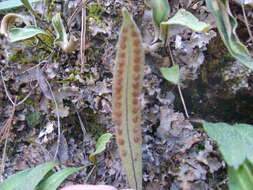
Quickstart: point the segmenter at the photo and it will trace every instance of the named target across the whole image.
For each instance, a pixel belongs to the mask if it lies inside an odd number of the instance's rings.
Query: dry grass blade
[[[57,143],[56,150],[54,156],[54,160],[58,159],[57,158],[57,157],[59,150],[61,138],[61,129],[60,118],[59,111],[59,107],[54,94],[49,82],[45,79],[46,82],[51,94],[53,100],[55,104],[56,110],[55,112],[57,117],[57,128],[58,134]]]
[[[244,5],[244,3],[241,3],[242,11],[243,11],[243,15],[245,22],[245,24],[247,28],[250,38],[250,39],[253,44],[253,37],[252,32],[250,28],[246,13]]]
[[[84,54],[85,48],[85,44],[86,28],[86,9],[84,6],[82,9],[81,21],[82,19],[81,28],[81,41],[80,45],[81,59],[81,72],[85,71],[84,70],[85,58]]]
[[[11,126],[12,128],[12,123],[16,107],[14,104],[13,107],[9,116],[9,117],[3,126],[1,127],[0,132],[0,144],[7,138],[9,137]]]
[[[0,145],[5,139],[4,147],[2,155],[2,159],[1,163],[0,174],[1,179],[4,172],[6,156],[7,140],[10,135],[10,131],[12,127],[12,124],[16,107],[17,106],[13,105],[11,112],[8,119],[7,120],[3,126],[1,127],[0,132]],[[16,97],[15,101],[17,99]]]

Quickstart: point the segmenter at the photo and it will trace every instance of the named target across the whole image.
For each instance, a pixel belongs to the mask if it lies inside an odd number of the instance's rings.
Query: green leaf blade
[[[39,15],[38,14],[32,7],[29,0],[21,0],[21,1],[26,9],[34,16],[36,17],[34,18],[39,18]]]
[[[31,170],[32,169],[28,169],[23,171],[22,171],[15,174],[11,176],[5,180],[4,181],[4,182],[0,184],[0,189],[11,190],[15,189],[16,187],[21,185],[24,181],[26,177]]]
[[[96,161],[95,159],[96,155],[102,152],[106,149],[106,145],[110,140],[112,136],[112,134],[111,133],[107,133],[105,134],[104,134],[100,137],[99,138],[96,145],[96,149],[95,152],[90,155],[89,158],[94,164]]]
[[[10,40],[10,42],[14,42],[26,40],[36,36],[40,34],[48,35],[47,34],[44,30],[43,30],[38,27],[32,26],[27,26],[23,28],[13,28],[9,30],[8,36]]]
[[[56,166],[59,164],[52,162],[48,162],[43,164],[37,166],[37,167],[25,170],[17,173],[7,179],[1,184],[0,185],[0,189],[9,190],[34,190],[46,174]]]
[[[229,189],[232,190],[251,190],[253,186],[253,164],[246,160],[238,169],[234,169],[233,167],[228,167],[229,185]]]
[[[57,172],[52,175],[43,181],[42,182],[37,188],[37,190],[56,190],[59,185],[69,176],[74,173],[84,168],[85,167],[81,167],[77,168],[67,168]]]
[[[227,0],[222,1],[218,0],[206,0],[207,8],[211,11],[214,16],[219,33],[230,54],[236,59],[249,68],[253,70],[253,60],[246,46],[243,45],[240,41],[236,33],[236,29],[238,24],[235,18],[232,14],[229,7],[229,1]]]
[[[181,25],[189,28],[194,31],[199,32],[204,32],[209,30],[210,29],[210,25],[207,24],[201,21],[200,21],[193,15],[189,12],[183,9],[180,9],[174,16],[166,21],[161,23],[161,27],[165,27],[171,25]]]
[[[23,6],[23,2],[22,4],[21,0],[8,0],[0,2],[0,10],[6,10],[18,7]],[[39,2],[43,0],[41,0],[29,0],[30,3]]]
[[[168,16],[170,13],[170,6],[168,2],[168,0],[153,0],[151,1],[152,13],[153,19],[156,25],[159,26],[161,22],[165,20]]]
[[[179,67],[180,66],[177,65],[173,66],[169,68],[160,68],[160,70],[164,78],[168,81],[172,83],[177,85],[179,82],[180,76],[180,72]]]
[[[66,32],[65,28],[62,21],[60,13],[58,13],[52,18],[52,22],[55,32],[56,30],[56,35],[57,35],[55,40],[54,43],[60,47],[61,47],[63,51],[68,53],[74,51],[78,43],[77,39],[73,36],[70,36],[70,38],[68,41],[68,36]]]
[[[228,165],[233,167],[236,169],[247,159],[251,161],[253,164],[253,126],[245,124],[237,124],[232,126],[228,124],[224,123],[212,123],[205,122],[203,125],[205,130],[211,138],[217,141],[220,150],[224,157],[224,158]]]
[[[32,169],[31,170],[26,176],[24,181],[27,182],[22,184],[24,185],[16,187],[16,189],[14,190],[34,190],[36,187],[47,173],[56,166],[59,164],[57,163],[51,162],[49,162],[39,165]],[[34,180],[31,180],[32,179]]]

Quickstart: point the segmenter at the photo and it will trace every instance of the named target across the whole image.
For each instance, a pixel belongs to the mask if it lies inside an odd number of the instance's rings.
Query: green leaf
[[[220,150],[224,157],[224,158],[228,165],[233,167],[236,169],[247,159],[253,163],[253,126],[251,125],[243,124],[239,124],[231,125],[224,123],[212,123],[204,122],[203,125],[205,130],[211,138],[217,141]]]
[[[246,66],[251,69],[253,69],[253,60],[247,48],[240,41],[236,33],[236,29],[238,24],[235,18],[232,14],[229,7],[229,1],[227,0],[219,1],[221,0],[206,0],[206,5],[207,3],[208,8],[213,14],[220,34],[223,41],[231,55]]]
[[[247,160],[237,169],[232,168],[234,167],[228,167],[229,185],[229,189],[232,190],[252,190],[253,184],[253,165]]]
[[[31,14],[37,18],[39,18],[39,16],[37,12],[33,9],[29,1],[30,0],[21,0],[21,1],[25,7]]]
[[[58,164],[53,162],[49,162],[40,165],[34,168],[23,171],[16,174],[12,176],[7,179],[1,184],[0,185],[0,189],[9,190],[34,190],[36,187],[46,174]]]
[[[96,161],[95,159],[96,155],[102,152],[106,149],[106,145],[109,141],[112,136],[112,134],[110,133],[106,133],[99,137],[98,142],[97,140],[96,148],[95,152],[90,155],[89,158],[94,164]]]
[[[75,37],[74,36],[70,36],[70,38],[68,41],[68,36],[65,29],[61,18],[60,13],[57,13],[52,19],[52,23],[56,32],[56,36],[57,35],[54,43],[57,45],[61,47],[64,52],[71,52],[75,50],[77,43],[77,41]]]
[[[0,2],[0,10],[5,10],[14,8],[18,7],[23,6],[23,3],[19,0],[8,0]],[[31,3],[42,1],[43,0],[29,0],[30,4]]]
[[[126,8],[122,8],[123,20],[123,24],[122,24],[117,45],[116,62],[115,69],[113,75],[112,111],[113,122],[116,126],[116,140],[121,160],[128,180],[129,186],[133,189],[138,190],[142,190],[142,154],[141,150],[142,146],[141,111],[140,97],[143,84],[144,66],[144,61],[145,61],[143,44],[140,32],[136,24]]]
[[[168,16],[170,13],[170,6],[168,2],[168,0],[153,0],[151,1],[152,13],[153,19],[156,25],[159,26],[161,22],[165,20]]]
[[[8,35],[11,42],[15,42],[25,40],[36,36],[37,35],[42,34],[47,35],[47,33],[43,30],[38,27],[34,26],[27,26],[23,28],[11,28],[9,31]]]
[[[210,25],[207,24],[198,20],[198,18],[197,18],[189,12],[183,9],[180,9],[173,17],[168,20],[161,23],[160,25],[164,39],[165,41],[167,38],[170,24],[171,25],[181,25],[189,28],[194,31],[199,32],[204,32],[210,29]]]
[[[69,176],[74,173],[84,168],[85,167],[81,167],[77,168],[67,168],[57,172],[52,175],[41,182],[41,183],[37,188],[37,190],[56,190],[59,185]]]
[[[4,180],[4,182],[0,184],[0,189],[7,190],[13,190],[19,185],[23,183],[26,177],[31,170],[32,169],[29,169],[22,171],[15,174],[9,177],[8,179]]]
[[[173,66],[169,68],[160,68],[160,70],[164,78],[170,82],[174,84],[178,84],[179,82],[180,76],[180,72],[179,67],[180,66],[177,65]]]

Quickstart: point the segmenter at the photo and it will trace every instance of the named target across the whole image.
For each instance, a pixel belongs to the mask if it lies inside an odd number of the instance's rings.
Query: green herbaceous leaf
[[[29,1],[30,0],[21,0],[21,1],[25,7],[31,14],[37,18],[39,18],[39,16],[37,12],[33,9]]]
[[[220,150],[223,155],[225,160],[229,166],[233,167],[236,169],[247,159],[253,163],[253,127],[252,125],[244,124],[239,124],[231,125],[224,123],[212,123],[204,122],[203,125],[205,130],[211,138],[217,141]]]
[[[252,59],[250,54],[246,47],[240,41],[236,33],[236,29],[238,24],[235,18],[232,14],[229,7],[229,3],[228,0],[222,0],[224,1],[216,0],[206,0],[206,1],[208,8],[213,14],[215,18],[218,29],[222,39],[227,48],[231,55],[246,66],[251,69],[253,69],[253,59]]]
[[[15,174],[7,179],[1,184],[0,185],[0,189],[7,190],[34,190],[36,187],[48,172],[52,169],[59,164],[52,162],[48,162],[43,164],[42,164],[34,168],[23,171],[16,174]]]
[[[23,3],[19,0],[7,0],[0,2],[0,10],[5,10],[18,7],[23,6]],[[29,0],[30,3],[42,1],[43,0]]]
[[[162,22],[161,24],[162,28],[163,26],[174,25],[181,25],[189,28],[194,31],[198,32],[202,32],[206,31],[210,29],[210,25],[207,24],[203,22],[198,20],[194,15],[187,11],[183,9],[180,9],[174,16],[166,21]]]
[[[57,34],[56,38],[55,43],[59,43],[59,42],[63,43],[67,43],[68,42],[66,30],[65,29],[61,18],[60,13],[57,13],[52,19],[52,23],[56,32],[56,36]]]
[[[98,142],[97,140],[96,148],[95,152],[90,155],[89,158],[92,162],[96,162],[95,158],[97,154],[101,153],[102,152],[106,149],[106,144],[111,140],[109,139],[113,136],[112,135],[111,133],[106,133],[99,137]]]
[[[25,40],[36,36],[37,35],[42,34],[47,35],[47,33],[45,31],[38,27],[34,26],[27,26],[23,28],[11,28],[8,33],[8,36],[10,40],[10,42],[15,42]]]
[[[0,189],[7,190],[13,190],[18,186],[22,184],[26,178],[27,174],[31,171],[31,169],[27,169],[27,170],[22,171],[15,174],[9,177],[8,179],[4,180],[4,182],[0,184]]]
[[[179,82],[180,77],[180,73],[179,66],[177,65],[175,65],[169,68],[160,68],[160,70],[164,78],[170,82],[174,84],[178,84]]]
[[[168,0],[151,0],[152,13],[153,19],[156,25],[159,26],[161,22],[165,20],[168,16],[170,13],[170,6],[168,2]]]
[[[50,162],[49,162],[39,165],[32,169],[31,170],[25,177],[24,181],[19,185],[14,189],[16,190],[34,190],[36,187],[48,172],[54,168],[54,167],[58,165],[58,163]]]
[[[61,18],[60,13],[57,13],[52,19],[52,23],[56,32],[56,38],[54,43],[57,45],[61,47],[64,52],[71,52],[75,50],[77,43],[77,41],[75,37],[71,35],[69,40],[68,41],[68,36],[65,29]]]
[[[228,167],[229,185],[229,189],[232,190],[252,190],[253,184],[253,165],[247,159],[237,170],[232,167]]]
[[[59,171],[55,173],[41,182],[40,184],[37,188],[37,190],[56,190],[59,185],[69,176],[74,173],[84,168],[85,167],[81,167],[77,168],[67,168]]]
[[[210,25],[198,20],[198,18],[197,18],[189,12],[184,9],[180,9],[173,17],[167,20],[168,21],[161,22],[160,26],[163,38],[166,41],[168,37],[169,27],[171,25],[181,25],[189,28],[194,31],[199,32],[204,32],[210,29]]]

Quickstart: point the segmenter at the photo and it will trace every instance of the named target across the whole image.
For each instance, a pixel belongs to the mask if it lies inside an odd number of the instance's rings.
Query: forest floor
[[[5,167],[2,177],[5,178],[17,172],[54,159],[54,155],[58,142],[58,129],[61,128],[61,135],[57,160],[62,163],[61,168],[69,167],[88,166],[81,171],[69,177],[64,184],[82,183],[111,185],[120,189],[127,187],[126,178],[119,157],[114,137],[112,138],[105,151],[97,156],[97,164],[92,166],[88,157],[95,149],[97,139],[103,134],[107,132],[114,134],[115,129],[111,119],[112,80],[117,40],[122,19],[120,8],[126,7],[130,10],[143,36],[143,41],[147,44],[151,44],[154,38],[154,27],[151,15],[151,10],[141,1],[115,0],[89,1],[86,10],[86,43],[84,56],[85,61],[83,66],[79,47],[73,53],[64,53],[57,47],[50,48],[40,41],[36,43],[10,43],[4,36],[0,36],[0,69],[2,73],[0,85],[0,130],[9,119],[11,126],[7,143]],[[202,127],[193,121],[204,120],[212,122],[244,123],[253,124],[253,73],[240,63],[230,56],[219,35],[213,17],[205,5],[204,1],[199,1],[195,4],[190,5],[189,1],[171,1],[172,15],[180,8],[185,8],[201,20],[211,25],[212,29],[203,33],[198,33],[179,26],[171,27],[170,34],[170,44],[175,62],[180,65],[181,85],[182,91],[189,114],[189,119],[185,118],[184,110],[176,86],[169,83],[162,77],[159,68],[171,65],[170,60],[162,47],[157,52],[146,52],[144,83],[142,97],[143,161],[143,178],[145,190],[210,190],[227,189],[226,165],[217,149],[215,142],[208,138]],[[56,4],[51,13],[61,12],[70,33],[80,39],[80,35],[82,19],[80,10],[78,13],[79,1],[70,0],[63,6]],[[252,48],[244,21],[241,6],[235,3],[231,3],[232,12],[239,22],[238,33],[240,39],[252,52]],[[246,7],[251,27],[253,27],[253,16],[251,7]],[[18,8],[11,11],[20,14],[30,15],[24,8]],[[28,94],[28,98],[18,106],[14,107],[9,98],[17,102],[21,101]],[[43,3],[37,3],[33,6],[39,12],[43,12]],[[51,95],[53,91],[59,110],[58,116],[54,101]],[[4,141],[0,142],[0,156],[3,152]],[[6,14],[10,11],[2,11],[0,15],[0,19]],[[76,10],[77,14],[71,17]]]

